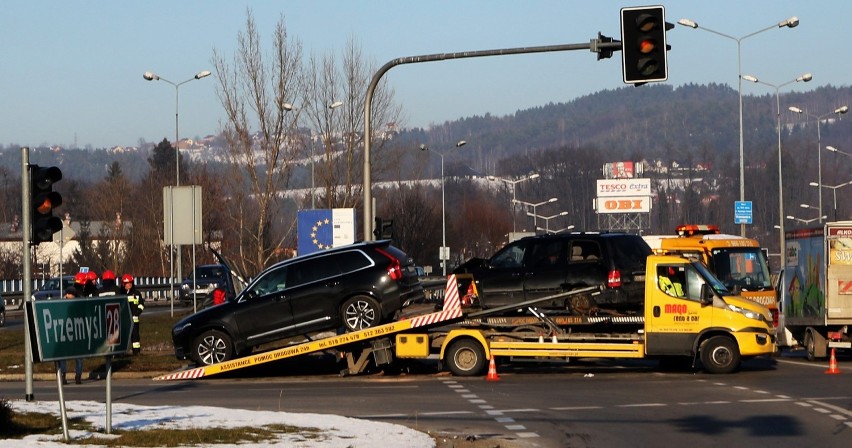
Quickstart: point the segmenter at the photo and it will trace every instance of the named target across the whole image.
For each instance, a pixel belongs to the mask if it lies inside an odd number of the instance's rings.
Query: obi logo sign
[[[132,322],[129,304],[126,296],[109,296],[111,297],[85,298],[31,302],[33,313],[28,313],[31,332],[36,336],[38,352],[33,354],[37,361],[48,361],[72,358],[120,354],[127,351]]]
[[[624,197],[602,198],[600,197],[595,200],[596,206],[597,213],[645,213],[650,212],[651,204],[651,197],[641,197],[633,196],[631,197]]]

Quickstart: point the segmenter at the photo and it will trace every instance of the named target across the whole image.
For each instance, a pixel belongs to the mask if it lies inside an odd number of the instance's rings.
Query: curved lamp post
[[[827,145],[826,148],[828,151],[837,153],[848,156],[852,156],[852,154],[849,153],[838,149],[833,146]]]
[[[837,115],[846,114],[848,111],[848,106],[844,105],[834,110],[833,112],[818,116],[809,113],[799,107],[793,106],[787,108],[794,113],[803,114],[811,118],[815,118],[817,122],[818,138],[818,178],[817,182],[822,186],[821,143],[821,136],[820,125],[822,120],[832,115]],[[823,217],[823,211],[822,190],[818,191],[819,195],[818,206],[820,216]]]
[[[439,252],[439,257],[442,262],[442,274],[446,277],[448,254],[448,250],[446,246],[446,224],[445,201],[444,176],[444,155],[434,150],[433,153],[439,155],[441,162],[441,184],[442,206],[442,246]],[[465,140],[461,140],[456,143],[455,147],[459,147],[463,146],[467,143]],[[429,149],[425,144],[421,144],[419,149],[422,151],[428,151]]]
[[[743,130],[743,115],[741,53],[741,43],[745,39],[774,28],[781,28],[785,27],[792,28],[796,27],[799,23],[799,19],[795,16],[754,32],[743,36],[739,38],[704,27],[700,27],[701,29],[728,39],[735,41],[737,45],[738,67],[737,65],[738,85],[739,121],[739,153],[740,175],[740,201],[745,201],[744,176],[744,153]],[[698,23],[689,19],[680,19],[677,23],[695,29],[699,29]],[[741,224],[741,236],[745,236],[745,224]]]
[[[750,82],[762,84],[771,87],[775,89],[777,113],[777,132],[778,154],[778,178],[779,204],[779,244],[780,252],[783,253],[785,245],[784,234],[785,234],[784,223],[783,189],[782,170],[782,155],[781,132],[780,88],[796,82],[808,82],[812,80],[812,73],[806,73],[794,79],[778,85],[776,85],[762,81],[751,75],[742,76],[742,79]]]

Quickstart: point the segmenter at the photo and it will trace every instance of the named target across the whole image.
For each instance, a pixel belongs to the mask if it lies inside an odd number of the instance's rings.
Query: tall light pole
[[[784,222],[783,189],[782,172],[782,154],[781,131],[780,91],[780,88],[796,82],[808,82],[812,80],[812,73],[806,73],[796,78],[782,84],[776,85],[762,81],[751,75],[742,76],[743,80],[761,84],[774,88],[775,90],[777,113],[777,126],[778,162],[778,182],[779,214],[779,249],[782,254],[785,246],[784,233],[785,235]]]
[[[314,151],[313,140],[312,138],[311,145],[311,208],[315,210],[315,178],[314,174],[315,156]],[[345,104],[341,101],[334,101],[328,104],[328,110],[333,114],[333,110]],[[324,144],[328,144],[325,141]]]
[[[194,77],[178,83],[174,83],[151,72],[145,72],[142,77],[148,81],[163,81],[175,87],[175,138],[176,182],[175,187],[180,187],[179,150],[179,87],[188,82],[201,79],[211,75],[210,71],[205,70],[197,73]],[[174,244],[174,215],[172,214],[171,219],[171,229],[172,249],[170,253],[171,273],[170,287],[174,300],[174,277],[175,269],[174,252],[177,251],[177,276],[182,281],[182,273],[180,245]],[[172,211],[174,211],[174,198],[172,194],[171,202],[172,206]]]
[[[831,189],[833,193],[833,207],[834,211],[833,218],[837,222],[837,198],[836,193],[837,189],[839,189],[849,185],[852,185],[852,181],[850,181],[837,185],[831,186],[827,185],[823,185],[816,182],[810,182],[809,185],[811,186],[829,189]]]
[[[738,66],[737,64],[738,86],[739,120],[739,153],[740,175],[740,201],[745,201],[744,174],[744,151],[743,128],[743,110],[742,87],[741,50],[741,43],[745,39],[777,27],[780,28],[787,27],[791,28],[796,27],[799,23],[799,19],[795,16],[754,32],[743,36],[739,38],[704,27],[700,27],[705,31],[736,41],[737,47]],[[682,25],[695,29],[699,28],[698,22],[688,19],[681,19],[677,22]],[[746,236],[745,224],[741,224],[741,236]]]
[[[501,181],[511,185],[512,191],[512,209],[513,231],[514,233],[516,231],[515,218],[515,214],[516,190],[515,186],[519,183],[527,180],[534,179],[541,176],[537,173],[533,173],[529,175],[521,177],[521,178],[514,180],[496,177],[497,176],[487,176],[486,178],[491,181]]]
[[[530,215],[534,217],[534,228],[537,227],[536,211],[537,207],[549,203],[556,202],[559,198],[553,197],[545,201],[537,203],[531,203],[513,199],[513,202],[522,204],[532,208],[533,210],[532,215]]]
[[[568,211],[564,211],[557,214],[549,216],[539,216],[532,213],[527,212],[528,217],[529,216],[533,216],[535,218],[540,218],[544,220],[545,220],[545,229],[544,227],[545,232],[549,233],[549,220],[557,217],[562,216],[568,215]],[[540,228],[536,226],[536,230],[539,230]]]
[[[800,108],[795,106],[790,106],[788,109],[793,112],[805,115],[812,118],[815,118],[817,122],[818,138],[818,178],[817,182],[822,186],[822,175],[821,154],[822,150],[821,143],[821,137],[820,124],[822,120],[834,114],[839,115],[844,114],[848,112],[848,106],[844,105],[834,110],[833,112],[818,116],[811,114]],[[819,215],[823,217],[823,211],[822,190],[818,189],[819,197],[818,204],[819,210]]]
[[[442,246],[439,252],[440,259],[441,259],[443,275],[446,277],[447,271],[447,262],[449,258],[448,253],[449,251],[446,245],[446,220],[445,205],[444,172],[444,156],[440,152],[434,151],[440,158],[441,162],[441,178],[442,212]],[[455,147],[459,147],[463,146],[467,143],[465,140],[461,140],[456,143]],[[420,144],[420,151],[427,151],[430,149],[424,144]]]

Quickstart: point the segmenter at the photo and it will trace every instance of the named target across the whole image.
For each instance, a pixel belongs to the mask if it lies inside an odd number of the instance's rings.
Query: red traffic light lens
[[[36,208],[39,214],[45,215],[50,213],[52,211],[53,207],[53,206],[52,202],[50,198],[44,198],[41,202]]]
[[[640,53],[645,54],[650,53],[655,50],[656,46],[656,41],[653,39],[648,38],[642,39],[639,43],[639,48]]]

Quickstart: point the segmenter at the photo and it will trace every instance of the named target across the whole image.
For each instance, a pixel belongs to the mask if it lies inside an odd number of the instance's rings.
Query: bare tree
[[[320,146],[320,157],[314,160],[314,173],[325,193],[321,205],[327,208],[358,206],[362,194],[363,158],[363,138],[365,95],[376,68],[375,64],[366,62],[359,44],[354,37],[350,37],[339,59],[333,52],[319,58],[311,57],[304,71],[306,102],[303,118]],[[384,171],[392,161],[382,157],[385,144],[396,131],[401,119],[401,107],[393,103],[394,91],[382,80],[373,97],[371,122],[375,133],[372,156],[374,172]]]
[[[237,50],[230,61],[214,49],[213,63],[219,83],[217,93],[228,117],[223,132],[228,148],[227,154],[232,170],[224,179],[229,183],[233,206],[230,215],[238,233],[237,252],[242,272],[259,272],[267,263],[283,240],[270,232],[272,224],[283,207],[279,192],[287,187],[291,173],[291,166],[298,151],[295,123],[299,112],[290,113],[300,97],[299,74],[302,55],[302,43],[289,37],[282,15],[276,25],[271,53],[263,53],[260,36],[251,12],[247,10],[246,29],[237,36]]]

